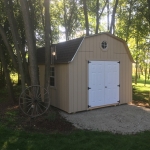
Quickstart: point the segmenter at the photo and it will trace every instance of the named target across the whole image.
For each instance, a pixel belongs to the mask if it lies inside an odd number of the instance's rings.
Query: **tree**
[[[19,35],[17,28],[17,24],[15,20],[14,15],[12,9],[13,11],[12,2],[11,0],[6,0],[4,1],[5,3],[5,8],[7,13],[8,19],[11,29],[12,34],[15,47],[17,52],[17,56],[19,67],[19,71],[21,75],[22,89],[23,91],[25,88],[25,73],[23,68],[21,54],[20,50],[22,46],[21,47],[21,43]]]
[[[118,3],[119,0],[116,0],[115,3],[113,10],[111,21],[110,28],[110,33],[114,34],[115,30],[115,16]]]
[[[30,17],[28,4],[26,0],[20,0],[21,7],[23,18],[25,29],[26,36],[28,48],[29,59],[30,67],[30,73],[31,81],[31,85],[37,85],[39,84],[38,73],[37,58],[36,52],[36,48],[34,36],[34,31],[31,24],[31,19]]]
[[[108,3],[108,0],[105,1],[100,13],[99,14],[100,9],[99,11],[100,8],[100,5],[99,0],[97,0],[96,5],[96,27],[95,34],[98,34],[99,28],[100,19],[103,13],[105,8]]]
[[[49,7],[50,5],[49,0],[45,0],[44,2],[45,10],[45,88],[47,89],[49,87],[50,73],[50,60],[51,56],[50,58],[51,54],[50,41],[50,20]],[[49,92],[49,89],[48,90]]]
[[[76,5],[76,1],[74,0],[71,1],[63,0],[63,4],[64,18],[64,23],[65,31],[66,41],[71,39],[70,35],[71,36],[72,35],[74,26],[77,27],[76,25],[77,19],[77,15],[76,10],[77,12]]]
[[[107,31],[109,31],[109,0],[107,2]]]
[[[87,7],[86,0],[82,0],[83,2],[83,7],[85,20],[86,34],[87,37],[89,34],[89,23],[88,16]]]
[[[0,34],[3,40],[8,51],[9,55],[12,60],[12,62],[14,66],[17,71],[20,70],[18,68],[18,64],[16,59],[16,55],[14,53],[12,48],[9,43],[7,39],[7,36],[1,24],[0,27]]]
[[[10,77],[9,70],[7,68],[7,64],[5,59],[5,55],[2,47],[0,45],[0,60],[1,60],[5,75],[6,79],[7,87],[8,91],[9,95],[8,93],[9,97],[9,100],[14,103],[15,99],[14,92],[13,94],[13,89]]]

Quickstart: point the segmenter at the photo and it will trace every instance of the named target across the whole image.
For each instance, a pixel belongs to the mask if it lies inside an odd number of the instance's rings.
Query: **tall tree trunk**
[[[34,42],[35,47],[36,45],[36,40],[35,36],[34,31],[36,27],[35,26],[35,10],[34,9],[36,8],[34,8],[32,0],[28,0],[28,6],[30,10],[29,15],[30,13],[31,26],[33,33],[32,31]]]
[[[5,87],[5,82],[3,70],[2,63],[0,59],[0,88]]]
[[[42,25],[44,29],[45,27],[45,22],[43,12],[42,13],[43,7],[43,0],[40,0],[40,8],[41,12],[40,10],[42,19]]]
[[[149,9],[148,14],[148,20],[150,25],[150,0],[147,0],[148,8],[149,8],[148,11]]]
[[[138,57],[136,55],[136,64],[135,68],[136,66],[135,71],[135,84],[137,84],[138,72],[137,74],[138,68]]]
[[[119,0],[116,0],[115,5],[113,9],[113,11],[111,21],[110,29],[110,33],[114,34],[115,30],[114,32],[115,28],[115,16],[118,3]]]
[[[45,12],[45,88],[47,89],[49,87],[50,73],[50,58],[51,54],[50,51],[51,53],[50,46],[50,14],[49,12],[50,4],[49,0],[44,0]]]
[[[72,30],[72,22],[73,16],[75,12],[74,13],[75,8],[75,4],[76,4],[75,0],[72,0],[73,7],[72,5],[72,8],[70,4],[69,12],[67,12],[66,4],[66,0],[63,0],[63,2],[64,8],[63,6],[64,12],[64,19],[65,31],[66,41],[70,40],[70,38]],[[69,16],[66,15],[69,14]]]
[[[99,0],[97,0],[96,3],[96,27],[95,34],[98,34],[99,24],[99,7],[100,3],[99,5]]]
[[[67,18],[66,7],[66,0],[63,0],[63,2],[64,8],[63,6],[64,12],[64,21],[65,29],[65,33],[66,41],[70,40],[69,39],[68,30],[67,22]]]
[[[22,92],[25,88],[25,74],[22,64],[22,59],[21,57],[19,44],[21,44],[18,31],[17,28],[17,23],[16,23],[12,9],[13,8],[12,5],[12,1],[10,0],[4,0],[7,14],[8,16],[8,20],[10,25],[13,38],[14,44],[16,49],[18,62],[19,66],[19,71],[21,75],[21,79],[22,85],[21,83],[22,87]]]
[[[87,7],[86,0],[83,0],[83,7],[84,11],[85,21],[86,32],[86,36],[90,35],[89,34],[89,23],[88,16]]]
[[[138,55],[136,55],[136,69],[135,80],[135,84],[137,84],[138,74]],[[138,52],[139,47],[138,49],[139,45],[138,40],[139,42],[138,37],[137,35],[136,40],[136,49]]]
[[[107,0],[107,30],[109,31],[110,30],[109,27],[109,0]]]
[[[147,62],[144,70],[145,72],[145,73],[144,86],[146,86],[147,76]]]
[[[148,77],[148,81],[150,78],[150,68],[149,66]]]
[[[102,9],[100,15],[99,12],[100,7],[99,9],[100,3],[99,5],[99,0],[97,0],[96,7],[96,27],[95,34],[98,34],[99,30],[100,19],[107,4],[107,1],[109,0],[106,0],[104,5]]]
[[[7,39],[6,33],[5,32],[1,24],[0,27],[0,34],[8,51],[9,55],[12,60],[14,66],[17,71],[19,70],[18,68],[17,59],[16,61],[16,56],[15,56],[11,47]]]
[[[128,42],[129,36],[129,29],[131,24],[131,20],[132,6],[133,5],[131,0],[130,5],[129,13],[127,26],[126,29],[127,27],[126,36],[126,42]]]
[[[13,93],[13,88],[10,77],[9,70],[7,68],[7,64],[5,60],[5,57],[3,49],[0,47],[0,57],[2,64],[5,74],[7,86],[9,98],[10,101],[14,103],[15,99],[14,92]]]
[[[11,30],[13,37],[14,42],[17,53],[17,58],[18,56],[18,51],[20,55],[19,57],[21,58],[22,62],[22,70],[23,70],[24,74],[21,73],[22,71],[20,70],[20,66],[19,65],[19,70],[20,74],[21,74],[21,79],[22,77],[25,78],[20,80],[25,80],[29,86],[30,84],[30,78],[28,64],[27,64],[25,56],[26,54],[21,42],[21,37],[20,39],[19,33],[17,29],[17,23],[14,16],[13,11],[13,5],[11,0],[5,0],[6,11],[8,15],[9,25],[10,23]],[[23,85],[24,83],[24,81],[20,81],[22,82]],[[20,51],[21,49],[21,53]],[[18,63],[19,61],[18,59]]]
[[[28,49],[29,57],[30,69],[31,85],[37,85],[39,84],[38,71],[37,61],[36,48],[34,37],[34,32],[32,28],[30,16],[29,12],[29,8],[28,5],[27,0],[20,0],[22,13],[25,27],[25,31],[27,40]]]

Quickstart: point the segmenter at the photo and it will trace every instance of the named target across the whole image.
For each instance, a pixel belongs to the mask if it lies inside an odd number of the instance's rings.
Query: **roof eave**
[[[84,37],[81,42],[79,46],[72,59],[70,59],[72,60],[67,62],[70,63],[74,60],[74,59],[76,56],[76,55],[80,48],[82,44],[84,39],[86,38]]]

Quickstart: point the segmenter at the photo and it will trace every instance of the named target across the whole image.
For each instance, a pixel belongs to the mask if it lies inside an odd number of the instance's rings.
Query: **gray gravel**
[[[72,122],[77,128],[84,129],[92,130],[97,131],[109,131],[114,133],[131,134],[135,134],[135,133],[147,130],[150,130],[150,108],[138,107],[134,105],[119,105],[121,106],[117,106],[102,108],[88,111],[80,112],[73,114],[68,114],[64,112],[60,112],[60,114],[70,122]]]

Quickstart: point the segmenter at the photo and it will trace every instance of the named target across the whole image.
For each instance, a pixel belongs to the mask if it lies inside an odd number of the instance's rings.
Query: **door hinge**
[[[88,87],[88,90],[92,88]]]
[[[119,85],[116,86],[120,87],[120,83]]]
[[[116,102],[120,103],[120,99],[119,101]]]
[[[92,62],[88,61],[88,64]]]
[[[119,62],[116,62],[120,64],[120,60]]]
[[[88,105],[88,108],[92,106]]]

